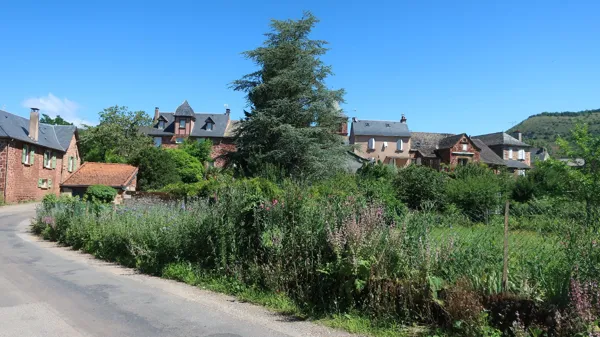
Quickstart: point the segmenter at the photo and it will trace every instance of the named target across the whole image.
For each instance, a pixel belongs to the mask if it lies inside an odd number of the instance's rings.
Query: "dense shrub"
[[[203,176],[204,168],[201,162],[195,157],[194,157],[187,152],[183,150],[179,149],[166,149],[175,165],[175,170],[181,179],[182,183],[195,183],[201,180]]]
[[[88,187],[84,196],[85,199],[93,202],[106,203],[112,203],[117,194],[117,190],[109,186],[103,185],[93,185]]]
[[[138,167],[137,184],[138,189],[144,191],[160,189],[170,184],[174,184],[182,180],[178,173],[176,163],[169,152],[161,148],[153,147],[148,147],[143,150],[140,153],[132,162],[133,165]]]
[[[398,198],[409,207],[413,209],[418,209],[427,204],[432,204],[442,209],[445,197],[445,186],[447,179],[443,174],[428,167],[423,166],[411,165],[399,171],[394,181],[394,185]]]
[[[454,204],[470,218],[474,221],[480,221],[487,220],[490,215],[499,209],[503,201],[503,185],[500,180],[502,178],[491,171],[477,165],[468,165],[461,167],[457,167],[453,174],[454,178],[448,181],[446,190],[448,201]]]

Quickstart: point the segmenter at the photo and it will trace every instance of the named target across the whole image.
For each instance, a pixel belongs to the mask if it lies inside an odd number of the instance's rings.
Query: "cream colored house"
[[[403,115],[399,122],[391,121],[364,120],[352,119],[351,130],[349,140],[350,144],[356,147],[354,151],[357,155],[368,160],[379,161],[385,164],[390,164],[399,167],[403,167],[410,164],[411,134],[406,123],[406,119]]]

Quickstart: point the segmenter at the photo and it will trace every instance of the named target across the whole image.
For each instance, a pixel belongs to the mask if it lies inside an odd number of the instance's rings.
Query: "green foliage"
[[[380,162],[375,163],[364,163],[362,167],[356,172],[358,176],[363,179],[392,181],[397,173],[397,169],[393,166],[384,164]]]
[[[137,184],[138,189],[144,191],[160,189],[170,184],[174,184],[182,180],[178,173],[178,167],[170,152],[167,151],[161,148],[153,147],[146,147],[141,151],[133,161],[132,164],[138,167]]]
[[[178,147],[197,159],[202,163],[206,163],[212,161],[211,155],[213,142],[209,139],[196,140],[194,139],[188,138]]]
[[[569,178],[572,183],[570,186],[573,190],[573,196],[579,200],[586,203],[587,213],[587,221],[590,226],[600,230],[600,136],[591,134],[588,124],[576,126],[572,131],[572,143],[562,138],[558,140],[559,144],[569,157],[573,159],[582,158],[585,162],[584,166],[576,170],[571,170]]]
[[[197,182],[201,180],[203,176],[204,168],[201,162],[195,157],[194,157],[187,152],[181,149],[166,149],[165,151],[169,154],[171,158],[175,165],[176,171],[180,178],[182,182],[187,183],[193,183]]]
[[[247,58],[253,60],[259,69],[234,82],[232,86],[237,91],[245,92],[250,108],[234,134],[237,151],[231,154],[230,163],[235,164],[245,175],[260,175],[266,163],[276,166],[288,176],[304,180],[311,180],[332,175],[340,168],[347,149],[341,137],[335,133],[343,119],[338,104],[343,101],[344,90],[329,90],[324,81],[331,73],[331,68],[323,64],[320,57],[326,53],[325,41],[309,39],[309,35],[318,21],[313,15],[307,12],[302,19],[296,21],[288,20],[283,21],[273,20],[271,24],[272,32],[268,33],[263,46],[244,53]]]
[[[455,178],[448,181],[446,192],[447,193],[448,201],[454,204],[466,215],[474,221],[487,221],[489,216],[500,208],[505,198],[504,193],[506,192],[504,189],[507,184],[503,181],[506,177],[498,175],[482,166],[478,165],[458,166],[451,175]]]
[[[399,199],[411,209],[418,209],[427,205],[433,205],[437,208],[443,208],[445,197],[445,187],[447,179],[442,173],[428,167],[415,165],[411,165],[405,168],[400,169],[394,183],[395,188]]]
[[[109,186],[103,185],[93,185],[88,187],[84,196],[85,199],[93,202],[104,203],[112,203],[117,194],[117,190]]]
[[[65,120],[59,115],[58,115],[54,118],[53,118],[46,114],[42,114],[42,118],[40,119],[40,123],[48,124],[53,125],[73,125],[73,123],[70,123]]]
[[[89,126],[80,132],[80,145],[79,149],[85,161],[108,162],[130,162],[146,147],[152,146],[151,138],[144,135],[140,132],[140,127],[146,126],[150,126],[152,119],[143,111],[129,111],[126,107],[112,106],[99,113],[100,123],[96,126]]]
[[[563,162],[552,159],[545,161],[536,163],[533,169],[528,172],[526,176],[517,179],[513,193],[512,199],[521,202],[526,202],[534,197],[538,198],[547,197],[557,197],[569,195],[572,188],[570,187],[573,183],[571,177],[573,173],[571,169]]]

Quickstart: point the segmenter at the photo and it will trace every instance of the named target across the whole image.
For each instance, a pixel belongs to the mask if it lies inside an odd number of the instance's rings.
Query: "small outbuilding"
[[[88,187],[94,185],[105,185],[115,188],[118,192],[114,202],[121,203],[124,198],[128,198],[127,192],[132,192],[136,190],[138,168],[127,164],[111,163],[106,163],[86,162],[67,179],[61,185],[61,193],[69,195],[83,197]]]

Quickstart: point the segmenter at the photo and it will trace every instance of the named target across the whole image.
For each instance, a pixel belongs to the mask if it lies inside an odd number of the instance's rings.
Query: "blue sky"
[[[484,133],[505,130],[533,113],[600,108],[600,1],[322,1],[163,1],[159,2],[109,1],[96,2],[88,1],[3,1],[0,6],[0,109],[26,116],[32,103],[51,115],[60,114],[70,120],[97,121],[97,113],[105,107],[117,104],[152,114],[155,106],[171,112],[186,98],[197,112],[220,112],[228,103],[234,117],[240,117],[246,104],[243,94],[229,89],[229,83],[254,69],[254,65],[239,54],[261,44],[270,19],[299,18],[303,10],[310,10],[321,20],[312,37],[329,41],[331,50],[323,59],[333,67],[335,76],[327,80],[329,87],[347,89],[346,102],[342,107],[348,115],[364,119],[399,120],[402,113],[406,114],[410,128],[415,131]]]

